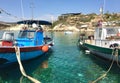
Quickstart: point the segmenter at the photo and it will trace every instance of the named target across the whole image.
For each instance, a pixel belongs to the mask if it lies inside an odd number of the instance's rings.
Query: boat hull
[[[81,49],[85,50],[89,50],[91,54],[92,54],[105,60],[111,61],[114,60],[115,62],[119,62],[120,64],[120,55],[119,57],[120,53],[120,49],[108,48],[101,47],[89,44],[88,43],[80,42],[79,46],[80,46]],[[118,53],[117,55],[115,54]],[[115,55],[116,55],[116,56],[115,57]]]
[[[42,55],[42,54],[47,53],[42,50],[43,46],[36,46],[34,47],[20,47],[20,55],[21,61],[24,61],[32,59]],[[0,65],[4,65],[5,64],[17,62],[16,54],[15,49],[14,47],[0,47]]]

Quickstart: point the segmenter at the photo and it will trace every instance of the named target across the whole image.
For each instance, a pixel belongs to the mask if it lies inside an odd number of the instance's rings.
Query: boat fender
[[[85,50],[86,55],[87,54],[90,54],[90,51],[89,50]]]
[[[80,42],[81,45],[84,43]]]
[[[44,52],[47,52],[49,48],[49,46],[48,45],[44,45],[42,48],[43,53]]]

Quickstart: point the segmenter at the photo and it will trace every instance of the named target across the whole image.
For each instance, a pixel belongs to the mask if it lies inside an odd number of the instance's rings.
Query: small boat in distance
[[[12,32],[4,32],[4,33],[1,40],[0,41],[0,67],[5,65],[8,64],[17,62],[15,47],[16,46],[20,48],[20,53],[21,61],[24,61],[32,59],[42,55],[43,54],[47,52],[48,52],[48,51],[51,47],[52,45],[53,47],[53,42],[52,38],[48,37],[44,37],[43,33],[44,33],[43,29],[42,29],[41,25],[51,25],[51,23],[47,21],[35,20],[25,20],[17,22],[17,24],[24,24],[28,26],[23,27],[22,30],[20,30],[17,38],[14,38],[14,33]],[[33,28],[32,25],[33,24],[39,25],[37,27]]]
[[[72,34],[74,32],[72,31],[64,31],[64,34]]]
[[[86,37],[84,36],[86,35],[80,35],[79,44],[80,48],[86,50],[88,50],[91,54],[96,55],[96,56],[106,60],[109,61],[113,61],[119,63],[120,63],[120,27],[97,27],[95,30],[94,35],[93,35]]]

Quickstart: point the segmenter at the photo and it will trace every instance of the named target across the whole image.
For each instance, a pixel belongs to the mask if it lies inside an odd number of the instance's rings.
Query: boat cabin
[[[101,28],[99,27],[95,29],[95,31],[94,37],[95,43],[94,41],[95,45],[104,47],[108,46],[108,47],[112,44],[116,43],[120,45],[120,26],[119,28],[117,27],[103,27]]]
[[[16,38],[17,46],[31,46],[42,45],[43,43],[43,31],[39,30],[38,31],[34,30],[21,30],[18,35],[18,38]]]
[[[17,24],[24,24],[28,26],[28,27],[21,28],[23,29],[19,31],[18,37],[14,39],[14,33],[10,32],[4,32],[3,36],[0,43],[1,43],[1,46],[14,46],[14,45],[22,47],[21,46],[25,47],[23,46],[37,46],[45,44],[45,42],[43,41],[48,40],[48,38],[44,38],[43,33],[43,31],[41,25],[51,25],[51,23],[46,21],[38,20],[21,20],[23,21],[18,21]],[[34,24],[38,25],[35,27],[31,26]]]
[[[20,46],[33,46],[42,45],[43,43],[44,38],[43,37],[43,31],[39,30],[20,30],[20,31],[17,38],[15,40],[14,37],[14,33],[10,32],[4,32],[1,42],[1,46],[15,46],[13,45]]]
[[[120,34],[120,28],[116,28],[112,27],[113,28],[106,27],[108,28],[96,28],[95,31],[95,36],[94,34],[95,38],[95,39],[99,39],[103,40],[107,39],[111,37],[120,36],[119,32]]]

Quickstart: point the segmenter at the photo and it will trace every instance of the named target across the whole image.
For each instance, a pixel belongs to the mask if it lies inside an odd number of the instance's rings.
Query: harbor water
[[[29,61],[23,62],[23,66],[27,74],[34,78],[38,80],[42,83],[90,83],[98,78],[105,73],[106,73],[109,68],[111,63],[109,63],[106,61],[98,58],[91,54],[87,54],[78,47],[78,42],[79,34],[78,32],[74,32],[70,34],[66,34],[63,32],[53,32],[47,34],[52,35],[55,44],[54,45],[49,51],[49,52],[41,56],[36,58]],[[1,68],[0,71],[0,83],[32,83],[30,80],[22,76],[22,75],[19,69],[18,63],[15,63],[5,68]],[[98,81],[97,83],[120,83],[120,68],[115,65],[113,65],[112,68],[105,77]]]

